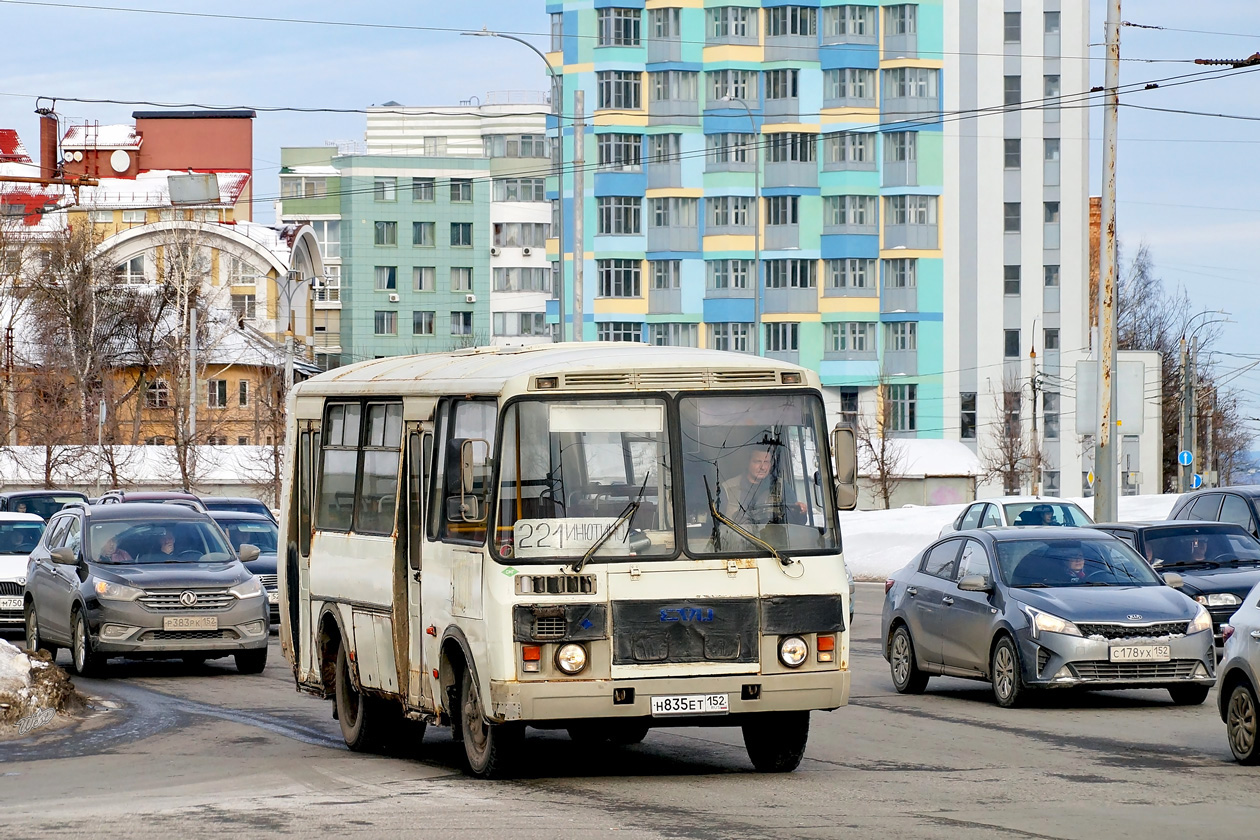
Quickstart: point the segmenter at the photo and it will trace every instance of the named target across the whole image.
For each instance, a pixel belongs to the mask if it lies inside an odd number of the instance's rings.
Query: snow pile
[[[37,716],[50,717],[56,712],[68,712],[80,710],[85,703],[63,670],[48,660],[46,652],[30,655],[0,638],[0,723],[20,726],[20,721]]]
[[[889,510],[842,512],[840,516],[845,560],[854,576],[859,579],[882,580],[905,565],[920,551],[937,538],[942,528],[953,521],[968,505],[943,505],[928,507],[911,507]],[[1122,521],[1155,521],[1165,519],[1179,497],[1175,494],[1123,497],[1119,501],[1119,516]],[[1092,515],[1094,499],[1070,499]]]

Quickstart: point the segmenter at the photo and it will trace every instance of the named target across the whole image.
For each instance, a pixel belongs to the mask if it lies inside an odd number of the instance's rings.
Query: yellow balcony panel
[[[641,315],[646,316],[648,312],[648,304],[646,298],[595,298],[593,302],[595,315]]]
[[[940,249],[933,250],[907,249],[880,249],[880,259],[938,259],[943,255]]]
[[[690,8],[699,9],[704,7],[704,0],[646,0],[645,8],[649,10],[653,9],[668,8]]]
[[[607,109],[594,112],[592,120],[594,126],[622,126],[647,127],[649,119],[645,111],[635,111]]]
[[[823,297],[820,301],[820,312],[828,314],[840,313],[853,314],[879,314],[879,297],[871,297]]]
[[[670,188],[647,189],[645,192],[645,198],[649,199],[656,198],[704,198],[704,188],[684,188],[676,187]]]
[[[792,322],[817,322],[821,321],[821,313],[780,313],[768,314],[762,313],[762,322],[767,323]]]
[[[722,45],[703,48],[703,63],[708,64],[718,62],[756,63],[762,63],[764,56],[764,50],[761,46],[739,45]]]
[[[719,235],[703,237],[703,249],[706,253],[711,252],[753,252],[755,248],[755,237],[751,235]]]
[[[885,60],[880,62],[880,69],[890,69],[903,67],[910,68],[943,69],[943,60],[939,59],[907,58],[898,58],[896,59]]]

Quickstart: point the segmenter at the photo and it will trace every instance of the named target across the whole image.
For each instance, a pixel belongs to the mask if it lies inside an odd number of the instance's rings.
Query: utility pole
[[[1189,380],[1187,409],[1188,423],[1188,447],[1193,456],[1192,465],[1189,469],[1191,476],[1191,483],[1196,470],[1199,469],[1198,420],[1198,383],[1197,360],[1197,336],[1192,336],[1190,341],[1189,358]]]
[[[584,258],[585,254],[584,209],[585,178],[584,173],[584,91],[579,89],[574,91],[574,170],[573,174],[574,192],[573,296],[572,319],[573,340],[579,342],[584,341]]]
[[[1039,387],[1037,368],[1037,359],[1035,346],[1029,351],[1032,365],[1031,381],[1032,399],[1032,416],[1031,435],[1032,457],[1033,464],[1032,469],[1031,489],[1034,496],[1040,495],[1041,487],[1041,460],[1040,441],[1038,431],[1038,409]]]
[[[1098,311],[1099,315],[1098,437],[1096,441],[1094,518],[1101,523],[1118,520],[1118,466],[1113,436],[1115,428],[1113,412],[1116,400],[1116,383],[1114,375],[1117,337],[1115,307],[1116,283],[1116,189],[1120,56],[1121,0],[1108,0],[1106,27],[1107,58],[1105,79],[1103,199],[1101,220],[1102,230]]]
[[[1188,450],[1187,435],[1190,426],[1188,418],[1190,403],[1190,376],[1188,346],[1184,336],[1180,341],[1181,397],[1181,409],[1179,417],[1179,438],[1178,453]],[[1191,475],[1194,466],[1179,466],[1179,491],[1183,493],[1190,491]]]
[[[196,441],[197,377],[196,369],[197,343],[197,310],[190,306],[189,313],[189,392],[188,396],[189,406],[189,445],[195,445]]]
[[[1203,470],[1206,487],[1213,487],[1218,485],[1219,475],[1213,475],[1217,472],[1214,468],[1214,444],[1215,428],[1214,424],[1217,394],[1216,389],[1213,388],[1206,408],[1205,439],[1205,453]]]

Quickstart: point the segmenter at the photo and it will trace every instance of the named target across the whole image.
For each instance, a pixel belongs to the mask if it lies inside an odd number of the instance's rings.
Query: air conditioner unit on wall
[[[475,303],[477,299],[475,294],[466,294],[465,299],[466,303],[471,304]]]
[[[394,303],[399,302],[400,298],[399,294],[391,293],[389,296],[389,301]]]
[[[491,247],[490,252],[491,256],[493,257],[500,256],[501,252],[500,248],[496,247]]]
[[[522,255],[527,257],[532,255],[532,249],[529,247],[524,247],[522,250]]]

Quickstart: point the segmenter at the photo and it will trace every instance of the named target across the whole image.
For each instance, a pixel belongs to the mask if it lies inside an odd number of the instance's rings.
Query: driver
[[[1032,508],[1032,512],[1035,524],[1041,526],[1047,526],[1054,525],[1054,519],[1053,508],[1049,505],[1041,504],[1043,505],[1037,505]]]
[[[722,483],[722,513],[738,524],[763,524],[786,521],[786,512],[792,511],[803,517],[805,513],[804,502],[790,502],[785,500],[783,486],[777,474],[772,453],[764,449],[753,449],[750,454],[745,473]]]
[[[1192,541],[1190,555],[1191,553],[1191,562],[1205,562],[1207,558],[1207,538],[1203,536],[1195,536]]]
[[[1065,546],[1057,549],[1054,556],[1062,563],[1062,578],[1068,585],[1083,583],[1087,576],[1085,569],[1085,560],[1082,548],[1078,546]]]

